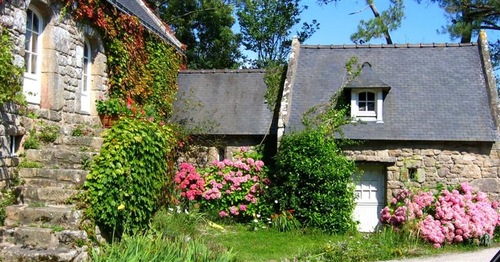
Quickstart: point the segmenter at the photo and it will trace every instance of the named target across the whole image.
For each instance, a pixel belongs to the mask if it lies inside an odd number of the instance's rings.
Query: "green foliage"
[[[1,27],[0,24],[0,107],[6,102],[12,101],[19,104],[25,104],[25,98],[22,93],[23,69],[14,65],[13,63],[12,46],[13,45],[10,39],[9,33],[7,29]]]
[[[264,79],[267,87],[267,91],[265,97],[268,107],[272,111],[274,111],[278,101],[281,97],[280,96],[280,92],[282,89],[286,76],[287,66],[283,66],[272,64],[266,68],[266,73]]]
[[[18,166],[20,168],[42,168],[44,165],[42,163],[34,161],[24,160],[23,161],[22,160]]]
[[[74,136],[78,137],[87,136],[92,134],[92,130],[91,129],[86,127],[85,125],[81,124],[79,125],[77,125],[72,131],[71,135]]]
[[[204,228],[203,225],[206,224],[205,215],[204,213],[200,213],[195,210],[190,210],[189,212],[182,210],[180,206],[177,206],[173,208],[162,209],[156,213],[151,223],[151,228],[157,232],[161,232],[166,236],[172,238],[179,237],[183,238],[186,236],[193,238],[201,237]]]
[[[214,69],[237,68],[239,64],[238,61],[241,57],[241,53],[238,48],[240,43],[241,34],[235,34],[232,30],[235,20],[232,15],[233,11],[233,6],[222,0],[171,0],[169,1],[162,1],[162,5],[159,8],[161,18],[175,30],[177,39],[186,45],[186,59],[188,63],[188,68],[193,69]],[[159,1],[149,0],[155,4]]]
[[[42,122],[40,132],[37,132],[36,137],[42,142],[47,143],[51,143],[55,142],[58,137],[60,133],[60,127],[56,125],[44,124]]]
[[[239,0],[237,14],[242,34],[243,35],[242,44],[246,49],[257,54],[257,60],[251,61],[254,66],[260,68],[264,68],[273,62],[285,64],[288,54],[290,50],[292,35],[297,35],[301,43],[313,35],[319,27],[319,23],[315,20],[310,23],[305,22],[299,32],[292,32],[292,28],[301,22],[301,14],[308,6],[301,6],[299,0]]]
[[[88,206],[85,213],[106,231],[119,237],[123,232],[134,232],[145,228],[153,214],[158,210],[168,170],[167,161],[167,155],[175,144],[175,139],[170,127],[154,122],[130,118],[122,118],[103,134],[104,142],[99,155],[95,157],[89,174],[84,185],[85,193],[83,200]]]
[[[166,237],[160,233],[154,234],[148,233],[148,234],[123,237],[122,241],[103,247],[100,252],[94,249],[91,254],[91,261],[97,262],[101,261],[105,262],[138,261],[159,262],[168,261],[179,262],[188,261],[219,262],[234,261],[234,255],[230,252],[218,252],[210,250],[206,244],[200,240],[178,239],[171,239]]]
[[[164,43],[155,40],[151,38],[146,43],[146,51],[149,57],[149,61],[145,68],[152,74],[153,80],[151,84],[151,94],[148,99],[143,102],[146,111],[146,115],[153,116],[148,111],[156,112],[153,115],[158,116],[162,119],[168,118],[172,113],[173,107],[172,105],[175,99],[175,95],[178,89],[177,82],[177,73],[179,69],[180,60],[176,55],[175,50]]]
[[[116,115],[120,115],[126,112],[127,107],[126,109],[125,103],[121,100],[117,98],[109,98],[111,99],[103,100],[96,100],[96,109],[99,115],[109,115],[111,116]]]
[[[375,17],[368,20],[369,21],[361,20],[359,24],[357,32],[351,35],[351,41],[362,44],[368,42],[373,38],[378,38],[382,37],[386,38],[387,45],[393,43],[389,34],[389,32],[395,30],[401,26],[401,23],[404,17],[404,0],[390,0],[391,4],[387,10],[382,11],[382,13],[378,13],[373,0],[365,0],[370,7]]]
[[[297,230],[301,228],[301,223],[293,216],[293,212],[291,211],[282,211],[281,214],[274,214],[271,216],[272,222],[272,227],[277,229],[277,230],[281,232],[285,232],[295,230]]]
[[[281,140],[278,153],[276,157],[276,171],[271,180],[273,184],[273,197],[278,200],[279,210],[295,210],[297,219],[307,226],[312,226],[331,233],[343,233],[355,229],[356,225],[352,218],[353,211],[355,206],[354,187],[352,176],[355,172],[355,163],[345,157],[335,143],[334,139],[328,136],[320,129],[307,129],[303,131],[286,135]]]
[[[39,149],[40,147],[40,143],[36,137],[35,135],[31,135],[25,140],[23,145],[24,149]]]

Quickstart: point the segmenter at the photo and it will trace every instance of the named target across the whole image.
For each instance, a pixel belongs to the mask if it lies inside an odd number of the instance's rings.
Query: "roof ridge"
[[[345,44],[319,45],[301,45],[301,48],[308,49],[353,49],[376,48],[427,48],[450,47],[460,47],[477,46],[477,43],[474,42],[470,43],[427,43],[409,44],[411,43],[403,44],[365,44],[361,45],[357,44],[351,44],[347,45]]]
[[[226,73],[264,73],[267,71],[264,69],[205,69],[195,70],[191,70],[187,69],[189,70],[183,70],[179,71],[179,73],[186,74],[207,74]]]

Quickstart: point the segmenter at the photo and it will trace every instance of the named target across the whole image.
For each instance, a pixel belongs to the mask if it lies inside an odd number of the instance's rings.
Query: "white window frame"
[[[43,26],[44,22],[42,17],[38,11],[34,7],[29,7],[26,13],[27,17],[26,22],[25,45],[25,56],[24,88],[24,92],[29,103],[40,104],[41,94],[41,73],[42,51],[42,44]],[[38,19],[38,24],[37,28],[34,28],[34,18]],[[28,23],[29,20],[28,15],[31,19],[31,23]],[[33,57],[35,57],[35,64],[33,64]],[[32,42],[36,40],[35,44]]]
[[[351,89],[351,117],[356,121],[360,120],[363,121],[375,121],[378,123],[383,123],[382,114],[383,116],[383,90],[380,88],[376,89]],[[359,94],[366,92],[374,93],[375,97],[375,111],[359,111]]]

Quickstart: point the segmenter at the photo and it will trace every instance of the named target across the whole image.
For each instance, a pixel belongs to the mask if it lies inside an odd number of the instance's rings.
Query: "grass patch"
[[[248,225],[236,224],[217,224],[208,220],[205,214],[193,212],[188,214],[181,210],[171,209],[158,212],[151,223],[151,228],[147,234],[123,237],[122,241],[104,247],[100,252],[92,251],[92,261],[253,261],[372,261],[402,259],[420,256],[432,256],[451,252],[455,253],[472,251],[484,248],[473,245],[446,245],[440,249],[436,249],[430,244],[408,234],[401,234],[389,228],[376,233],[367,234],[359,233],[340,235],[332,235],[326,234],[319,230],[305,229],[292,230],[283,232],[276,228],[269,228],[254,230]],[[494,246],[500,246],[496,241]]]
[[[18,167],[21,168],[42,168],[44,165],[42,163],[34,161],[25,160],[21,162]]]

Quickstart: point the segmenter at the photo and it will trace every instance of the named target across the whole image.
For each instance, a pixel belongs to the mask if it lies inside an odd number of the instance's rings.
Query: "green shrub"
[[[30,137],[26,139],[23,145],[24,147],[24,149],[39,149],[40,147],[40,143],[34,135],[31,135]]]
[[[55,125],[52,125],[42,124],[41,130],[38,132],[37,137],[39,140],[45,143],[51,143],[55,142],[59,135],[60,131],[60,130],[59,126]]]
[[[12,101],[16,103],[22,104],[26,103],[23,93],[22,94],[23,69],[14,65],[13,62],[14,60],[12,54],[12,42],[9,35],[8,30],[4,28],[0,28],[0,107],[6,102]]]
[[[96,222],[105,232],[112,233],[118,237],[124,232],[134,232],[147,226],[152,215],[158,210],[168,168],[167,163],[167,155],[175,144],[175,140],[172,130],[168,126],[139,119],[122,118],[103,134],[104,142],[99,155],[94,158],[89,174],[84,185],[85,193],[83,200],[87,205],[86,214]]]
[[[356,228],[352,218],[353,212],[355,206],[354,187],[352,176],[355,172],[355,163],[345,157],[332,138],[327,137],[321,129],[308,129],[304,131],[283,136],[276,159],[276,171],[271,179],[274,185],[272,189],[273,195],[277,201],[279,210],[288,210],[293,209],[296,213],[296,218],[305,225],[316,227],[330,233],[342,233]]]

